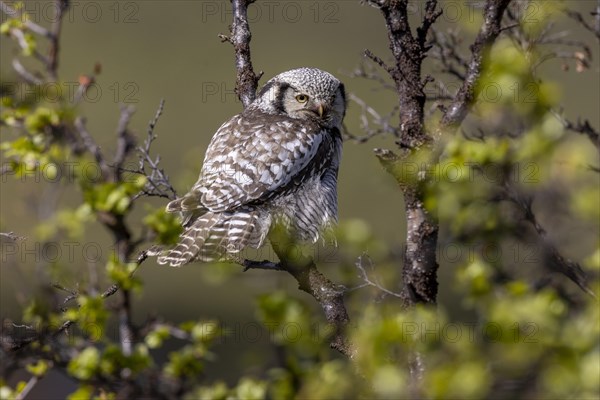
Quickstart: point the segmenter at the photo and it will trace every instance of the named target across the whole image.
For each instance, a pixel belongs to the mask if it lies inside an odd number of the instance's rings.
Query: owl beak
[[[320,103],[316,103],[314,108],[313,109],[314,112],[319,115],[320,118],[322,118],[325,111],[324,105]]]

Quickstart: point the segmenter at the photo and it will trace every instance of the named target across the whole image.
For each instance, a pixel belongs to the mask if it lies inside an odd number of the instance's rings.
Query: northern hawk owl
[[[177,246],[159,254],[158,263],[179,266],[196,260],[211,261],[229,257],[233,258],[246,247],[260,248],[275,224],[279,224],[296,240],[314,242],[337,221],[337,178],[342,146],[341,128],[346,108],[344,85],[330,73],[314,68],[299,68],[282,73],[269,80],[260,91],[256,99],[242,113],[231,118],[219,128],[209,144],[198,181],[186,195],[167,204],[167,212],[182,212],[184,231]]]

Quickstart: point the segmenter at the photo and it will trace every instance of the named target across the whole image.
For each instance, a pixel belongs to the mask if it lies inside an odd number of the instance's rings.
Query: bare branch
[[[57,14],[54,18],[52,24],[49,38],[50,44],[47,60],[47,68],[51,81],[56,81],[58,78],[58,57],[60,45],[60,34],[62,26],[63,13],[67,9],[69,4],[68,0],[55,0]]]
[[[580,133],[588,137],[589,139],[600,153],[600,132],[593,128],[590,123],[587,119],[582,122],[579,120],[575,123],[565,118],[559,113],[553,110],[551,111],[560,122],[561,122],[565,129]]]
[[[593,24],[586,21],[584,17],[579,12],[569,9],[564,9],[563,11],[567,16],[576,21],[586,29],[594,34],[596,38],[600,41],[600,3],[597,3],[596,10],[590,13],[594,18]]]
[[[172,185],[168,176],[165,172],[159,165],[161,160],[159,154],[153,159],[151,155],[151,146],[157,136],[154,132],[155,127],[164,109],[164,100],[161,99],[157,110],[154,117],[149,123],[147,133],[147,137],[144,141],[144,145],[137,148],[139,162],[137,170],[130,170],[126,171],[146,176],[147,182],[142,191],[133,198],[135,199],[141,196],[153,196],[165,198],[172,200],[177,197],[176,191]],[[148,166],[150,171],[146,171]]]
[[[368,262],[369,265],[372,269],[372,260],[366,255],[364,254],[358,258],[355,264],[360,273],[360,278],[362,279],[366,286],[371,286],[376,288],[386,294],[391,295],[395,297],[402,298],[402,295],[389,290],[382,286],[377,280],[373,281],[369,276],[364,266],[365,258]]]
[[[282,271],[286,271],[281,265],[280,263],[276,263],[268,260],[258,261],[246,259],[237,262],[244,267],[244,272],[245,272],[251,269],[260,269],[267,270]]]
[[[365,51],[364,49],[364,56],[368,58],[374,62],[385,70],[391,75],[394,73],[394,69],[390,67],[380,58],[372,53],[370,50],[366,49]]]
[[[14,241],[21,241],[26,239],[26,237],[22,237],[17,235],[12,232],[0,232],[0,237],[6,238],[11,240]]]
[[[344,331],[350,320],[347,313],[344,303],[344,299],[345,287],[336,285],[318,270],[312,258],[299,255],[292,258],[289,257],[288,247],[276,241],[271,241],[274,250],[280,260],[280,266],[294,277],[298,283],[299,289],[311,295],[320,305],[324,312],[327,322],[335,329],[330,344],[331,348],[336,350],[352,359],[356,354],[356,350],[349,341],[345,338]]]
[[[424,131],[423,126],[424,113],[423,108],[426,97],[422,90],[424,86],[421,80],[421,64],[428,49],[422,39],[429,29],[431,23],[426,20],[434,18],[437,13],[433,11],[437,5],[437,1],[428,0],[426,7],[427,11],[416,38],[412,34],[408,17],[408,1],[399,1],[372,2],[382,13],[385,21],[391,50],[395,61],[395,67],[387,69],[395,83],[398,92],[400,125],[400,146],[412,149],[418,149],[424,144],[430,142]]]
[[[114,175],[115,181],[120,181],[124,162],[129,154],[135,147],[135,136],[130,133],[128,127],[129,122],[135,110],[133,106],[121,106],[121,111],[117,129],[117,147],[113,161]]]
[[[27,382],[24,387],[23,387],[15,398],[15,400],[22,400],[26,398],[29,393],[39,381],[39,379],[37,376],[33,375]]]
[[[363,131],[367,133],[361,136],[357,136],[350,133],[348,129],[344,129],[344,134],[345,138],[353,140],[359,143],[363,143],[378,135],[387,133],[391,134],[395,137],[399,137],[399,130],[391,124],[391,118],[398,112],[398,108],[396,106],[387,116],[381,116],[375,109],[371,107],[363,100],[352,93],[350,93],[348,97],[349,100],[354,102],[361,107],[360,124],[362,132]]]
[[[237,74],[236,85],[236,93],[242,102],[244,107],[247,107],[255,98],[259,80],[263,73],[255,74],[253,69],[250,52],[250,42],[252,36],[249,27],[247,16],[247,7],[255,1],[253,0],[232,0],[233,12],[233,21],[231,27],[231,36],[220,35],[221,40],[225,39],[233,45],[235,53],[235,62]]]
[[[465,79],[467,68],[468,70],[468,60],[456,50],[460,44],[460,40],[457,32],[448,30],[445,34],[435,29],[431,29],[432,34],[431,43],[432,47],[431,58],[438,60],[441,67],[441,72],[450,74],[462,81]]]
[[[428,0],[425,6],[425,14],[422,21],[421,25],[417,29],[417,38],[421,47],[427,52],[428,48],[425,45],[427,38],[428,33],[430,29],[435,22],[443,13],[441,9],[436,11],[437,5],[437,0]]]
[[[484,11],[484,21],[474,42],[471,48],[472,55],[467,72],[466,77],[463,82],[454,99],[448,107],[441,121],[442,126],[455,127],[459,126],[466,116],[469,109],[474,101],[474,91],[481,73],[484,58],[501,31],[501,25],[503,14],[511,0],[487,0]]]
[[[389,90],[395,91],[395,86],[390,83],[388,79],[384,78],[382,75],[375,71],[371,63],[367,63],[361,62],[357,68],[349,74],[352,77],[358,78],[362,78],[375,81],[381,85],[381,88]],[[369,50],[365,50],[366,53]]]
[[[595,298],[597,297],[587,284],[588,280],[587,274],[579,264],[563,257],[558,249],[549,239],[546,231],[537,219],[532,207],[533,199],[522,194],[509,184],[505,182],[504,189],[506,198],[517,206],[523,213],[525,220],[532,225],[539,238],[544,246],[545,253],[548,258],[547,266],[551,269],[558,271],[567,277],[581,288],[585,292]]]
[[[111,171],[100,148],[89,133],[85,125],[86,121],[84,117],[79,117],[75,119],[74,125],[83,143],[87,150],[94,158],[98,164],[101,170],[103,180],[107,180],[111,174]]]
[[[28,83],[34,85],[41,85],[43,82],[43,80],[39,78],[33,73],[27,70],[17,58],[12,59],[12,65],[15,71]]]
[[[356,351],[344,335],[344,329],[350,321],[345,307],[343,298],[346,288],[335,284],[319,272],[312,258],[296,254],[291,258],[288,245],[292,242],[284,241],[287,245],[271,240],[272,246],[281,262],[273,262],[268,260],[258,261],[243,259],[233,261],[243,266],[245,271],[256,269],[287,272],[297,280],[299,289],[311,295],[321,306],[325,314],[325,318],[334,331],[330,343],[331,348],[336,350],[352,359],[356,355]]]

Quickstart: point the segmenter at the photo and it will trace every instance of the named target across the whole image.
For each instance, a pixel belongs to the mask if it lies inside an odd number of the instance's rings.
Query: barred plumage
[[[340,129],[345,112],[346,102],[343,84],[329,73],[314,68],[302,68],[285,72],[268,81],[252,104],[242,113],[233,117],[219,128],[209,145],[198,181],[185,196],[167,204],[167,212],[182,212],[185,229],[177,246],[160,254],[158,263],[179,266],[195,260],[212,261],[225,257],[234,256],[246,247],[258,248],[263,244],[274,223],[280,223],[298,240],[315,242],[324,230],[332,226],[337,220],[337,179],[342,143]]]

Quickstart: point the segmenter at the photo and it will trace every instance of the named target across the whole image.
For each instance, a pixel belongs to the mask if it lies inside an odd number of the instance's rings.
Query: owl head
[[[273,114],[282,114],[296,119],[317,121],[321,126],[328,128],[339,127],[344,117],[346,108],[346,100],[344,86],[339,80],[329,73],[315,68],[300,68],[281,73],[268,81],[258,94],[253,106],[266,113]]]

